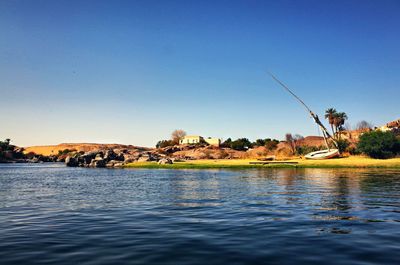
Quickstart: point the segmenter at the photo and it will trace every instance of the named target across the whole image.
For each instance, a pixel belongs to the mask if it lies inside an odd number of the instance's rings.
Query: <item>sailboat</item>
[[[308,106],[282,82],[275,76],[272,73],[268,72],[269,75],[281,86],[288,92],[293,96],[304,106],[311,116],[316,124],[318,125],[322,132],[325,144],[327,148],[328,149],[312,152],[306,155],[305,156],[306,159],[316,159],[314,160],[323,159],[327,159],[334,158],[340,156],[340,153],[338,149],[338,144],[336,140],[332,137],[326,128],[322,123],[319,118],[318,115],[314,114]],[[332,144],[333,144],[333,148],[331,148],[329,144],[328,139],[330,139]]]

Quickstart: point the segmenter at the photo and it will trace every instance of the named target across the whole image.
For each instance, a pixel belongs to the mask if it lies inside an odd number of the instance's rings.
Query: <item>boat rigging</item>
[[[301,98],[300,98],[294,93],[281,81],[274,75],[270,72],[267,72],[275,81],[289,93],[298,101],[300,102],[300,104],[304,106],[311,116],[316,124],[319,126],[322,132],[325,143],[328,149],[323,151],[326,151],[326,157],[323,157],[323,153],[321,153],[322,151],[313,152],[307,155],[306,154],[306,158],[316,159],[318,158],[313,157],[313,153],[318,156],[319,159],[327,158],[331,158],[331,157],[327,155],[333,153],[337,152],[338,155],[339,153],[340,152],[336,149],[331,150],[330,145],[329,147],[328,139],[330,139],[333,144],[335,148],[338,148],[338,144],[337,142],[331,135],[326,128],[322,123],[319,118],[304,102]]]

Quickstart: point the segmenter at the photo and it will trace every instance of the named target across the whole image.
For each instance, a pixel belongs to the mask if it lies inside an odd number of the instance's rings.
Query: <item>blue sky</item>
[[[282,139],[287,132],[318,136],[318,130],[302,107],[266,75],[266,70],[272,71],[299,95],[321,117],[325,109],[333,107],[348,114],[350,123],[354,125],[364,119],[378,125],[399,118],[400,78],[400,1],[77,1],[20,1],[2,0],[0,4],[0,138],[11,138],[15,144],[23,146],[67,142],[112,142],[148,146],[153,146],[158,140],[167,138],[174,129],[181,128],[192,134],[225,138],[247,137],[251,139],[271,137]]]

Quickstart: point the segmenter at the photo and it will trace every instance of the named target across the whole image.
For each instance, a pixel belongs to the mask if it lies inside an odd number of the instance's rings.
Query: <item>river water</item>
[[[194,170],[102,169],[68,168],[58,164],[21,165],[0,165],[0,264],[224,264],[400,264],[400,170],[310,169]]]

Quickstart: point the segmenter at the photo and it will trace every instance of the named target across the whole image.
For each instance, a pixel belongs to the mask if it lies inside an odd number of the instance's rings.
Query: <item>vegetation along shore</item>
[[[126,168],[152,168],[185,169],[222,169],[226,168],[235,169],[258,168],[291,168],[295,167],[300,168],[389,168],[400,168],[400,158],[382,159],[376,159],[360,156],[352,156],[348,157],[326,160],[309,160],[297,158],[283,161],[278,161],[282,163],[260,164],[251,164],[255,159],[220,159],[216,160],[210,159],[204,159],[188,161],[176,162],[172,164],[159,164],[156,162],[137,162],[129,163],[124,166]],[[293,162],[291,163],[284,163],[286,162]]]

